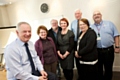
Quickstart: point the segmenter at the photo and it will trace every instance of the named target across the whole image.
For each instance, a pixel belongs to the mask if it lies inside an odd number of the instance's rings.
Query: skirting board
[[[113,71],[115,71],[120,72],[120,66],[113,66]]]
[[[120,72],[120,66],[113,66],[113,71]],[[74,70],[76,70],[77,69],[75,65]]]

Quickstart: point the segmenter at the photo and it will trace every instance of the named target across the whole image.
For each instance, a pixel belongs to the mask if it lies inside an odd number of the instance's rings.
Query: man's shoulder
[[[92,29],[95,27],[95,23],[94,23],[90,25],[90,29],[91,27]]]
[[[73,24],[78,20],[73,20],[71,24]]]
[[[11,48],[16,45],[17,45],[16,42],[16,40],[14,40],[14,41],[10,43],[5,47],[8,48],[10,47]]]
[[[16,41],[14,41],[12,42],[5,47],[4,53],[6,53],[6,50],[8,52],[12,51],[16,51],[18,46],[17,45]]]
[[[62,29],[59,25],[58,27],[60,32]]]
[[[107,20],[103,20],[103,23],[114,23],[111,21]]]
[[[52,28],[51,28],[47,31],[52,31]]]
[[[102,20],[102,22],[110,22],[112,21],[106,20]]]
[[[112,21],[104,20],[103,23],[104,25],[108,25],[115,26],[113,22]]]
[[[71,23],[71,28],[70,26],[71,30],[75,28],[76,26],[77,28],[77,20],[73,20]]]

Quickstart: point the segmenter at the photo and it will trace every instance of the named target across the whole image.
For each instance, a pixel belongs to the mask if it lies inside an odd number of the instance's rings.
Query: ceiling
[[[19,0],[0,0],[0,6],[11,4]]]

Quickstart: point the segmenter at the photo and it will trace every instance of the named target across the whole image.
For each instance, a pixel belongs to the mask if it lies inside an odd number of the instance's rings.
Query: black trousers
[[[79,63],[79,59],[75,57],[76,66],[78,75],[78,79],[80,75],[80,71],[79,73],[80,69],[79,71],[80,64]],[[74,44],[74,48],[76,51],[77,47],[77,41],[75,41]]]
[[[107,48],[101,48],[103,49],[99,48],[98,49],[98,68],[99,74],[98,72],[99,78],[99,80],[112,80],[113,71],[112,73],[113,69],[114,55],[114,48],[115,47],[111,46]],[[104,71],[103,72],[103,70],[104,70]]]
[[[86,64],[80,64],[79,71],[80,69],[79,73],[80,71],[80,75],[78,79],[76,80],[98,80],[98,63],[97,63],[93,65],[88,64],[90,65]]]
[[[57,76],[55,76],[57,75],[51,72],[46,71],[46,72],[48,75],[48,80],[58,80]],[[37,70],[38,71],[34,71],[32,74],[36,76],[41,76],[40,72]]]
[[[63,69],[64,77],[65,75],[66,80],[73,80],[73,69]]]
[[[56,75],[56,74],[49,72],[47,72],[48,76],[48,80],[58,80],[57,76]],[[40,72],[38,70],[36,71],[35,71],[31,74],[37,76],[41,76]],[[18,79],[16,80],[20,80],[22,79]]]
[[[80,67],[79,69],[80,66],[79,59],[75,57],[76,66],[78,75],[78,79],[80,75],[80,69],[79,71]]]
[[[49,72],[47,72],[48,76],[48,80],[58,80],[57,75],[53,73]]]

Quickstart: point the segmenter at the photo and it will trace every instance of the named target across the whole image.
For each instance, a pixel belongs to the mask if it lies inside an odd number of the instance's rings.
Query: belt
[[[112,46],[110,46],[106,48],[96,48],[99,50],[108,50],[113,48],[113,44]]]

